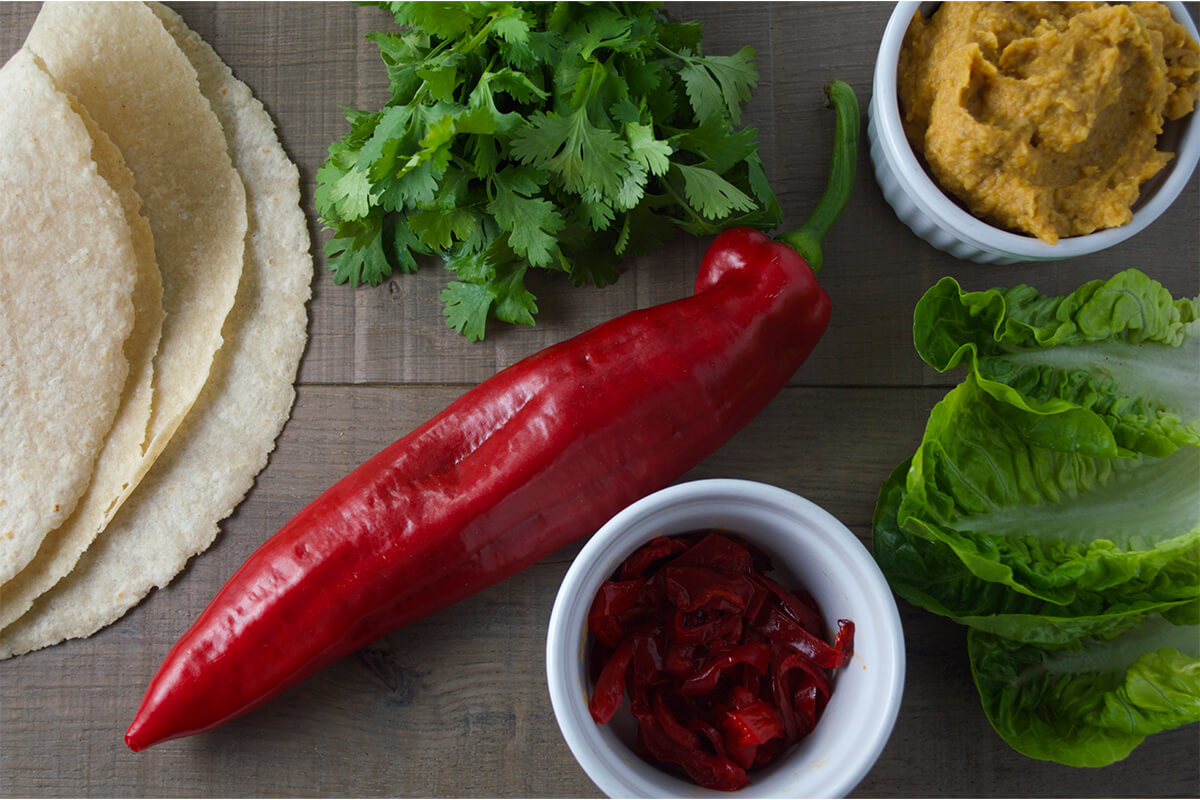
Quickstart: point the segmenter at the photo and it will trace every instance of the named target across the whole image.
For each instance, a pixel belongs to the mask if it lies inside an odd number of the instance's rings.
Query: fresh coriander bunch
[[[751,47],[729,56],[702,56],[700,22],[670,22],[656,3],[401,2],[383,4],[402,28],[368,35],[379,46],[393,98],[379,111],[346,110],[351,132],[331,146],[317,176],[316,205],[324,225],[335,232],[325,249],[335,282],[377,285],[394,271],[414,272],[422,255],[437,255],[457,276],[441,293],[448,325],[473,340],[483,339],[488,319],[532,325],[538,306],[524,279],[530,267],[562,272],[576,285],[606,285],[616,280],[621,259],[659,247],[679,229],[703,236],[737,224],[769,229],[780,222],[780,211],[757,151],[757,131],[740,127],[740,109],[758,80]]]

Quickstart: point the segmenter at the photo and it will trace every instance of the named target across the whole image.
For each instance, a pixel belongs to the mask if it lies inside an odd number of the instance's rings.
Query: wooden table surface
[[[366,33],[393,25],[381,10],[350,4],[198,4],[177,7],[188,23],[211,43],[275,116],[283,143],[300,167],[317,263],[310,311],[310,340],[299,373],[297,402],[270,463],[211,549],[117,623],[93,636],[0,663],[0,793],[9,796],[595,796],[599,792],[574,761],[553,720],[544,673],[544,634],[555,592],[579,545],[568,547],[497,586],[346,657],[272,703],[222,729],[131,754],[121,739],[151,675],[168,649],[218,588],[259,543],[332,482],[504,365],[624,311],[686,295],[706,242],[681,237],[651,256],[628,262],[617,285],[596,291],[540,278],[532,285],[542,309],[536,328],[492,329],[484,343],[471,344],[444,327],[438,295],[449,275],[437,267],[369,289],[334,285],[325,267],[311,197],[327,144],[345,133],[341,106],[375,109],[386,99],[385,75]],[[809,361],[758,419],[684,478],[733,477],[769,482],[805,496],[832,512],[868,544],[876,492],[892,467],[914,450],[931,407],[956,380],[926,368],[911,347],[911,313],[922,292],[947,273],[974,290],[1024,281],[1053,294],[1136,265],[1179,294],[1200,295],[1200,183],[1196,179],[1158,223],[1120,247],[1068,262],[1012,267],[981,266],[935,251],[899,222],[879,191],[864,146],[853,201],[827,242],[823,281],[835,303],[831,328]],[[1175,796],[1200,794],[1200,738],[1196,725],[1152,737],[1121,764],[1092,771],[1033,761],[1010,750],[988,726],[971,682],[962,627],[900,602],[908,650],[906,692],[894,732],[880,759],[854,793],[860,796]],[[719,54],[754,45],[761,79],[744,119],[759,129],[761,152],[790,226],[799,223],[822,190],[830,148],[832,116],[823,106],[822,86],[836,76],[857,88],[865,117],[876,50],[892,5],[890,4],[671,3],[671,15],[705,22],[705,52]],[[38,6],[0,5],[0,58],[20,46]]]

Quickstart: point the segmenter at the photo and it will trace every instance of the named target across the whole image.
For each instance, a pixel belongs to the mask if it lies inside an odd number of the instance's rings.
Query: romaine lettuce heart
[[[1124,758],[1148,735],[1200,719],[1200,300],[1176,300],[1160,285],[1134,269],[1104,281],[1094,281],[1063,297],[1045,297],[1028,286],[967,293],[948,277],[926,292],[914,313],[914,339],[922,359],[941,372],[963,364],[968,374],[932,411],[918,450],[892,473],[880,491],[873,522],[875,557],[897,595],[968,626],[968,647],[976,685],[990,722],[1011,747],[1029,756],[1077,766],[1102,766]]]

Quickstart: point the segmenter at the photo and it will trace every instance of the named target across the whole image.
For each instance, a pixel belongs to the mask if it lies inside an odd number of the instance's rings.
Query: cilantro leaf
[[[484,337],[489,315],[507,323],[533,325],[537,310],[536,297],[523,285],[527,267],[517,258],[506,237],[500,236],[483,252],[452,254],[446,263],[448,267],[455,270],[462,280],[450,282],[441,294],[448,326],[467,336],[469,340],[478,341]]]
[[[335,265],[334,274],[335,283],[349,283],[352,287],[364,283],[377,286],[391,271],[391,265],[385,255],[380,234],[381,218],[375,217],[368,220],[365,225],[358,226],[347,233],[340,233],[325,244],[324,251]]]
[[[564,220],[553,203],[545,198],[530,196],[537,186],[524,175],[518,173],[517,168],[509,168],[495,176],[494,182],[495,196],[486,208],[494,217],[501,229],[509,232],[509,243],[515,253],[525,258],[532,266],[545,267],[553,263],[558,248],[555,236],[564,226]]]
[[[452,40],[468,34],[485,8],[471,8],[476,4],[468,3],[442,2],[391,2],[380,4],[389,10],[399,24],[422,30],[430,35]]]
[[[511,262],[499,271],[491,283],[496,295],[495,315],[501,321],[515,324],[534,325],[534,316],[537,312],[536,297],[524,286],[524,277],[527,269],[525,265]]]
[[[395,177],[388,177],[376,184],[380,193],[378,199],[379,204],[383,209],[398,211],[410,206],[421,207],[433,201],[437,195],[440,181],[430,162],[425,162]]]
[[[747,211],[753,209],[756,205],[754,200],[716,172],[703,167],[675,164],[674,166],[683,177],[685,195],[703,216],[711,220],[723,217],[734,211]]]
[[[576,252],[572,254],[568,272],[569,277],[573,285],[580,286],[589,285],[597,287],[607,286],[615,282],[618,276],[618,258],[614,245],[606,249],[599,248],[585,252]]]
[[[615,10],[598,7],[584,9],[581,17],[577,23],[569,29],[569,33],[584,60],[590,60],[597,49],[604,47],[611,48],[620,48],[628,39],[632,32],[634,19],[622,14]]]
[[[655,138],[652,126],[633,123],[628,123],[625,128],[627,141],[629,145],[631,158],[652,174],[659,176],[664,175],[670,166],[670,159],[673,149],[669,143]]]
[[[687,92],[697,116],[702,122],[718,114],[727,115],[734,124],[740,124],[740,105],[751,98],[751,91],[757,84],[757,71],[753,64],[754,48],[746,47],[733,56],[687,57],[681,75],[687,87]]]
[[[765,227],[773,227],[781,221],[782,213],[776,198],[770,186],[763,163],[758,153],[754,152],[745,159],[748,175],[748,181],[754,195],[758,200],[764,214],[768,215],[768,221]]]
[[[456,53],[448,53],[433,59],[427,59],[420,68],[416,70],[416,75],[423,80],[431,98],[450,103],[454,98],[455,92],[459,84],[457,64],[459,59]]]
[[[452,281],[441,291],[440,298],[444,305],[444,313],[449,327],[464,335],[471,341],[480,341],[485,337],[487,320],[492,306],[496,299],[496,293],[488,284]]]
[[[441,209],[418,211],[407,214],[408,222],[413,232],[421,243],[433,250],[446,250],[454,246],[456,240],[468,239],[475,233],[478,223],[474,213],[468,209],[456,209],[448,212]]]
[[[625,174],[629,169],[626,157],[628,150],[625,144],[613,131],[598,128],[592,124],[582,109],[567,117],[552,112],[548,113],[538,112],[531,117],[528,125],[514,133],[511,153],[523,162],[548,171],[570,192],[581,195],[589,190],[595,190],[602,197],[614,197],[620,192]]]
[[[719,117],[712,117],[695,128],[684,132],[671,140],[680,150],[691,153],[699,157],[705,166],[720,174],[725,174],[740,162],[757,153],[756,129],[745,128],[737,132],[728,121]]]
[[[519,7],[511,6],[500,11],[493,21],[492,29],[498,37],[508,44],[516,46],[529,44],[530,24],[524,12]]]
[[[369,213],[372,203],[371,191],[372,185],[367,173],[355,168],[345,172],[329,186],[324,196],[332,209],[341,219],[354,220],[365,217]]]
[[[414,121],[412,110],[405,106],[392,106],[383,110],[378,117],[370,137],[362,146],[358,153],[357,166],[374,181],[381,180],[394,170],[396,159],[401,148],[407,144],[411,136]]]

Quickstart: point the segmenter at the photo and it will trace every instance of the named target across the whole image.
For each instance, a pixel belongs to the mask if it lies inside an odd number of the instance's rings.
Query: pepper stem
[[[792,247],[803,257],[815,273],[820,271],[823,259],[821,242],[846,206],[852,191],[856,168],[859,127],[859,105],[853,90],[847,83],[836,80],[825,86],[829,106],[835,111],[836,117],[832,163],[825,191],[809,217],[800,228],[777,236],[778,240]]]

